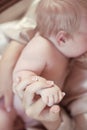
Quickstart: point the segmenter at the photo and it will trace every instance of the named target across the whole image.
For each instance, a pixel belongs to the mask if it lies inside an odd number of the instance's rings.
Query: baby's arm
[[[35,36],[28,44],[24,49],[20,57],[13,74],[14,82],[14,92],[16,92],[22,99],[24,91],[24,90],[34,82],[37,82],[35,81],[34,81],[33,77],[39,77],[39,79],[41,83],[41,79],[42,78],[37,75],[41,75],[47,65],[47,59],[48,51],[47,47],[48,45],[47,41],[39,36]],[[45,103],[49,106],[54,105],[52,104],[58,103],[60,102],[63,96],[63,95],[58,86],[54,84],[53,84],[52,88],[46,89],[41,89],[43,90],[36,93],[40,95],[41,95],[42,98]],[[47,84],[48,83],[44,84],[44,88],[46,88]],[[46,54],[47,51],[47,56]],[[36,78],[35,80],[37,80]]]
[[[17,88],[16,86],[22,85],[22,83],[24,84],[23,87],[24,85],[23,89],[24,89],[33,82],[31,81],[33,80],[31,80],[33,76],[36,76],[41,75],[41,74],[46,66],[47,58],[46,60],[47,55],[46,57],[46,52],[47,44],[49,43],[46,43],[47,41],[39,36],[35,36],[28,44],[24,49],[22,52],[22,53],[17,63],[13,73],[13,80],[14,92],[16,87]],[[48,55],[48,52],[47,53]]]

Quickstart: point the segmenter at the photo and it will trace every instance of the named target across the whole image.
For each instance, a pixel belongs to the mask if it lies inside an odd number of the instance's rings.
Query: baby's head
[[[41,35],[47,38],[53,42],[60,52],[62,52],[65,56],[70,57],[75,57],[79,56],[87,51],[87,15],[87,0],[41,0],[38,5],[36,11],[36,17],[37,27]]]

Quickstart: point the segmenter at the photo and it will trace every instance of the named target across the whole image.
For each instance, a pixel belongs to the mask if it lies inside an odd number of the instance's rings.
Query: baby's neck
[[[58,44],[53,36],[51,36],[47,39],[51,42],[52,42],[52,44],[56,47],[60,57],[61,57],[61,63],[63,60],[64,63],[68,65],[69,59],[69,58],[59,51],[58,46],[57,48],[57,44]]]
[[[69,72],[69,63],[70,59],[65,56],[61,53],[59,51],[60,55],[60,61],[63,66],[62,71],[62,76],[61,80],[63,81],[60,81],[60,86],[63,86],[65,80]]]

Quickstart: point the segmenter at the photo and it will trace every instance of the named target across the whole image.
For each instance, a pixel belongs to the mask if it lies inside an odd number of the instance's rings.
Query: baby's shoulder
[[[46,50],[50,52],[51,50],[55,49],[54,44],[53,46],[52,42],[40,35],[36,35],[33,40],[35,40],[35,41],[37,45],[38,46],[42,48],[42,49],[46,51]]]
[[[40,35],[35,35],[27,45],[26,48],[28,51],[29,52],[33,52],[31,53],[37,54],[42,56],[45,55],[43,56],[50,54],[48,55],[52,55],[53,52],[55,52],[55,48],[51,42],[45,38]]]

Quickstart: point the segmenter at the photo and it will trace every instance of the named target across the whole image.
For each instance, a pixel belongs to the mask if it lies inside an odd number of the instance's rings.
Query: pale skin
[[[34,98],[34,94],[36,93],[41,89],[42,89],[41,83],[40,85],[39,82],[37,82],[35,87],[30,86],[26,89],[24,97],[24,100],[23,100],[26,106],[26,110],[27,116],[28,114],[31,118],[32,117],[37,120],[41,122],[42,122],[42,123],[47,129],[48,130],[53,130],[57,129],[60,125],[62,121],[61,116],[61,110],[59,106],[60,105],[54,105],[50,107],[46,107],[46,105],[42,100],[40,97],[37,101],[36,99],[34,102],[33,101],[31,105],[29,105],[29,100],[26,100],[30,98],[30,100],[32,95],[32,99]],[[34,109],[37,108],[39,109]],[[37,85],[37,89],[36,87]],[[30,94],[29,92],[30,90]]]
[[[87,30],[86,32],[85,28],[87,24],[86,19],[84,19],[81,24],[82,24],[84,25],[80,27],[79,31],[77,31],[71,38],[70,34],[67,38],[66,32],[62,31],[61,30],[57,36],[57,39],[55,40],[56,39],[51,39],[54,43],[55,41],[55,44],[54,44],[58,50],[61,50],[59,51],[63,54],[59,54],[61,55],[61,58],[64,62],[64,58],[67,64],[68,60],[68,58],[72,57],[76,57],[81,55],[87,51],[87,42],[86,44],[87,38]],[[41,120],[43,119],[44,121],[43,115],[42,117],[43,113],[40,117],[40,113],[38,113],[43,111],[44,107],[44,105],[40,102],[39,104],[37,100],[37,103],[32,105],[30,104],[32,103],[28,104],[28,101],[26,105],[25,105],[26,107],[25,107],[27,110],[27,115],[29,115],[30,114],[30,110],[31,112],[31,117],[34,117],[36,119]],[[33,105],[35,108],[35,104],[37,107],[37,104],[42,105],[41,110],[38,110],[39,112],[37,112],[37,115],[34,114],[34,112],[31,111],[31,108],[33,108]],[[27,88],[25,92],[26,92],[25,96],[24,97],[26,101],[28,97],[29,99],[28,94],[32,95],[32,92],[30,93],[27,92],[29,88]],[[43,123],[46,127],[48,130],[50,130],[49,127],[48,123],[44,122],[46,123]],[[48,57],[48,55],[46,55],[47,53],[45,52],[45,57],[48,58],[47,60],[47,62],[49,58]],[[76,121],[78,119],[79,115],[76,117]],[[39,73],[36,70],[33,71],[37,72],[36,74],[37,74]],[[58,41],[58,44],[56,44],[56,40]],[[38,93],[36,89],[36,93],[35,91],[36,95]],[[36,54],[34,49],[34,51],[35,55],[36,56],[37,52]],[[55,78],[53,77],[51,78],[54,78],[54,81],[56,81]],[[53,54],[55,54],[55,52],[56,51],[51,51],[54,52]],[[60,84],[62,83],[58,84],[60,86],[63,84]],[[27,107],[27,105],[30,105],[30,106]],[[51,61],[50,63],[53,65]],[[55,126],[55,122],[54,125],[52,126]],[[39,50],[41,50],[40,47]],[[53,59],[55,59],[54,56]],[[67,65],[65,64],[64,64],[65,66]],[[33,67],[31,66],[30,66],[31,68]],[[56,118],[59,119],[59,118],[60,117]],[[58,65],[57,68],[58,70]],[[54,71],[55,73],[55,68]],[[66,73],[66,68],[65,71]],[[31,86],[33,85],[28,85]],[[48,114],[47,117],[49,114],[48,112]],[[58,126],[55,128],[56,129]],[[48,75],[44,75],[46,76]],[[62,76],[64,76],[63,74]],[[45,77],[47,78],[49,77]],[[73,48],[75,49],[72,49]],[[43,55],[42,56],[43,58]],[[56,58],[57,60],[57,57]],[[54,64],[54,61],[53,62]],[[63,73],[64,75],[64,72]],[[51,74],[52,76],[52,73]],[[26,84],[25,85],[26,87]],[[24,88],[24,85],[23,86]],[[18,89],[17,90],[18,92]],[[43,92],[43,89],[42,90]],[[34,96],[34,93],[33,94]],[[57,121],[58,123],[58,120]]]
[[[58,103],[58,100],[61,101],[62,96],[61,96],[62,94],[58,86],[59,85],[61,89],[65,77],[67,72],[64,70],[66,70],[68,61],[62,57],[55,47],[54,45],[53,45],[45,39],[40,36],[35,36],[27,46],[22,53],[21,57],[20,57],[18,62],[14,71],[14,81],[15,81],[19,78],[20,78],[20,82],[19,83],[24,81],[22,80],[27,80],[33,76],[38,76],[38,75],[43,77],[44,78],[50,80],[54,80],[53,87],[52,87],[46,90],[46,89],[41,92],[42,91],[37,92],[42,96],[43,101],[49,106],[51,106],[55,103]],[[40,78],[41,77],[36,77],[39,79],[37,79],[39,82]],[[32,87],[34,86],[31,83]],[[40,49],[43,48],[43,50]],[[45,85],[46,84],[42,85],[45,86]],[[27,57],[28,54],[28,59]],[[58,58],[61,57],[60,59]],[[57,61],[55,60],[58,59]],[[25,71],[28,70],[30,71]],[[23,63],[24,61],[24,65]],[[41,58],[42,57],[44,58]],[[14,83],[15,85],[15,82]]]
[[[87,37],[86,33],[87,35],[86,30],[86,24],[83,23],[83,26],[80,26],[83,28],[83,32],[82,33],[81,31],[79,36],[80,36],[79,38],[77,34],[76,37],[78,37],[77,41],[76,39],[74,43],[77,42],[78,42],[78,46],[77,44],[76,51],[77,49],[76,53],[79,53],[77,52],[79,51],[77,50],[81,50],[77,48],[79,47],[83,48],[83,49],[85,51],[82,51],[78,54],[76,55],[80,56],[79,55],[83,53],[87,50],[86,46],[87,44],[85,44],[83,43],[86,43],[87,39]],[[12,61],[12,67],[11,65],[12,68],[10,69],[13,69],[13,65],[16,63],[17,57],[14,61],[13,57],[12,58],[11,57],[9,61],[9,56],[8,58],[6,54],[6,60],[7,58],[9,62],[10,60],[9,64],[10,66]],[[18,46],[19,50],[18,52],[22,52],[21,51],[23,47],[22,48],[20,44],[16,44],[16,49],[15,47],[11,47],[14,48],[14,51],[15,49],[16,51]],[[36,104],[33,104],[31,107],[31,109],[35,107],[36,106],[37,108],[39,104],[41,107],[41,102],[40,102]],[[36,118],[38,119],[38,117],[40,121],[39,111],[43,111],[43,106],[41,110],[38,109],[38,113]],[[65,42],[61,47],[63,47],[63,45],[66,46],[67,42],[66,43],[67,39],[67,37]],[[48,127],[47,125],[47,129],[50,130],[51,130],[47,122]],[[47,113],[45,113],[44,112],[44,116],[46,114],[47,117],[47,114],[49,114],[47,110]],[[10,53],[12,49],[9,51],[8,50],[8,55]],[[79,42],[80,43],[83,41],[83,42],[82,46],[81,43],[79,46]],[[73,45],[73,42],[70,42],[70,45]],[[1,113],[3,117],[4,112],[3,114],[4,111],[1,111],[3,113]],[[16,53],[17,54],[16,52],[18,51],[15,52],[15,51],[14,52],[14,58]],[[13,54],[13,50],[12,52],[10,56],[13,56],[12,54]],[[78,116],[76,119],[78,123]],[[52,124],[50,122],[50,118],[49,120],[49,124]],[[54,122],[54,127],[55,125],[56,124],[58,124]],[[32,112],[31,115],[33,115],[33,111],[30,112]],[[9,129],[8,130],[10,129],[7,127],[6,126],[4,127]],[[7,120],[7,115],[5,116],[6,118]],[[46,122],[43,124],[46,125]],[[7,67],[7,63],[6,66],[4,67]],[[4,95],[4,93],[1,94]],[[43,119],[43,114],[42,117]],[[76,45],[75,43],[74,45]],[[61,49],[63,48],[59,48]],[[70,54],[72,54],[71,52]],[[74,52],[73,54],[75,54]],[[5,91],[4,89],[3,91]],[[81,116],[80,114],[79,116]],[[82,39],[79,39],[80,38]],[[69,42],[68,43],[69,45]],[[83,47],[86,47],[84,48]],[[64,51],[64,48],[63,49]],[[52,115],[51,116],[52,118]],[[45,121],[45,118],[44,119]]]
[[[6,49],[4,53],[0,62],[0,88],[1,91],[0,92],[0,117],[3,117],[1,118],[0,119],[0,130],[3,130],[1,129],[6,130],[6,129],[8,130],[12,130],[13,128],[13,121],[14,121],[16,117],[16,113],[13,107],[13,100],[12,85],[12,72],[16,62],[21,52],[24,47],[24,45],[20,44],[15,41],[12,41]]]
[[[59,103],[62,99],[64,95],[61,91],[62,88],[59,88],[58,85],[61,86],[62,86],[65,76],[66,78],[66,73],[65,73],[67,69],[68,61],[57,51],[56,47],[47,40],[42,37],[38,35],[36,35],[29,43],[25,48],[22,53],[17,63],[13,74],[14,80],[14,90],[20,97],[21,98],[23,97],[22,92],[20,95],[19,93],[29,87],[30,88],[32,88],[29,91],[30,94],[30,92],[34,94],[35,93],[31,91],[35,91],[34,89],[34,85],[36,90],[37,88],[38,90],[36,94],[41,96],[42,98],[42,100],[45,104],[45,108],[46,106],[46,105],[51,106],[56,103]],[[28,98],[28,102],[24,101],[25,105],[24,105],[26,110],[25,110],[28,116],[28,107],[31,103],[32,105],[33,96],[31,93],[31,98]],[[53,106],[51,110],[55,112],[58,111],[59,111],[59,107],[55,106]],[[47,83],[52,85],[48,85],[47,87]],[[17,112],[19,108],[18,109],[16,105]],[[52,79],[54,82],[54,83],[51,81]],[[19,81],[18,83],[18,79],[19,77]],[[48,54],[49,51],[49,56]],[[57,61],[55,60],[58,59]],[[34,78],[36,77],[37,79]],[[22,112],[21,114],[23,115]],[[20,85],[21,83],[21,87]],[[39,88],[38,87],[39,84]],[[20,92],[18,92],[19,90]],[[42,48],[44,49],[41,49]],[[32,79],[34,80],[31,80]],[[37,81],[34,81],[35,80]],[[46,88],[48,89],[45,89]]]
[[[7,111],[11,111],[10,110],[12,106],[13,105],[9,105],[12,104],[13,100],[12,102],[12,90],[11,88],[12,82],[11,78],[12,80],[11,76],[12,78],[12,71],[15,65],[16,61],[18,58],[22,49],[24,48],[24,45],[22,45],[14,41],[12,41],[5,51],[5,53],[4,53],[0,62],[0,74],[2,78],[0,78],[0,97],[4,96],[5,100],[4,103],[5,101],[5,109],[6,107]],[[5,72],[6,73],[3,73],[3,69]],[[17,52],[17,53],[14,52],[18,51]],[[12,52],[12,56],[11,54]],[[10,85],[10,89],[9,87]],[[13,62],[10,62],[11,61]],[[7,64],[4,64],[5,63]]]
[[[10,130],[14,129],[12,128],[13,126],[11,122],[13,122],[16,116],[16,114],[12,107],[12,101],[9,99],[12,99],[13,94],[12,93],[11,86],[12,82],[11,78],[12,74],[12,71],[19,56],[21,52],[24,47],[25,46],[14,41],[12,41],[8,48],[6,50],[2,58],[1,63],[1,72],[3,73],[0,73],[3,78],[0,78],[0,79],[2,83],[1,90],[2,88],[1,98],[2,96],[7,97],[6,99],[8,99],[8,103],[7,100],[6,100],[3,102],[5,103],[0,106],[1,107],[1,111],[0,114],[2,118],[0,122],[1,122],[0,125],[0,129],[2,130],[3,127],[3,130],[8,128],[8,130],[12,129]],[[4,74],[2,71],[3,69],[6,70]],[[52,85],[48,85],[46,86],[50,86]],[[4,111],[3,109],[4,106]],[[7,123],[7,128],[6,126]],[[11,56],[10,54],[11,52]],[[8,75],[9,73],[9,77]],[[6,78],[6,82],[5,80]],[[8,84],[8,88],[7,86]],[[7,92],[8,90],[8,94]],[[7,64],[4,64],[5,63]]]
[[[87,38],[86,36],[87,32],[85,30],[86,23],[86,19],[85,19],[81,21],[81,25],[82,24],[85,26],[81,26],[77,32],[71,36],[64,31],[60,31],[55,38],[55,36],[51,36],[49,39],[54,43],[48,48],[48,45],[46,41],[43,42],[47,44],[46,45],[41,44],[35,47],[37,41],[31,40],[33,41],[31,45],[28,47],[30,52],[28,52],[28,49],[25,49],[24,51],[24,55],[21,56],[21,60],[17,63],[19,64],[16,68],[16,74],[15,83],[18,77],[22,80],[22,81],[28,78],[29,74],[29,70],[30,72],[30,76],[31,74],[32,76],[31,72],[35,73],[33,75],[41,75],[41,76],[46,78],[47,79],[53,80],[57,85],[62,86],[64,80],[66,76],[66,68],[68,61],[69,58],[72,57],[76,57],[82,54],[87,50],[87,46],[86,42]],[[55,68],[51,71],[50,70],[50,66]],[[28,67],[29,66],[28,73],[27,71],[23,71],[21,70],[26,70]],[[56,62],[57,56],[55,55],[58,55],[58,64],[57,61]],[[54,50],[49,49],[51,48],[55,48],[53,47],[57,48]],[[48,67],[49,64],[49,73],[46,67]],[[40,38],[38,42],[42,42],[43,43]],[[45,49],[44,48],[42,53],[42,49],[45,45]],[[20,71],[20,74],[19,72],[17,76],[17,71]],[[21,77],[20,75],[27,75]],[[61,51],[59,52],[63,53],[63,55],[58,52]],[[25,62],[25,63],[23,66],[22,63]],[[51,77],[50,75],[56,75]],[[57,72],[59,75],[56,76]],[[28,59],[26,58],[27,56],[28,54]],[[58,66],[60,67],[58,71]],[[53,54],[53,57],[50,56]],[[58,54],[56,54],[56,50],[57,52]],[[48,52],[50,52],[49,54],[48,56]],[[55,66],[51,66],[51,64],[53,65]],[[49,104],[52,105],[53,103]],[[55,62],[56,64],[56,65],[54,64]],[[64,65],[64,66],[62,65],[63,63]],[[58,79],[55,78],[58,77]],[[48,50],[46,51],[47,48]],[[43,57],[42,59],[40,58]],[[61,61],[59,60],[62,59]],[[63,71],[63,76],[62,74]],[[38,37],[37,35],[36,37]],[[38,57],[37,55],[38,53]],[[21,68],[20,66],[21,64]],[[44,73],[43,71],[44,69]],[[45,72],[46,70],[46,74]],[[46,100],[45,102],[47,102]],[[54,103],[56,103],[55,101]],[[44,58],[45,57],[47,58]]]

